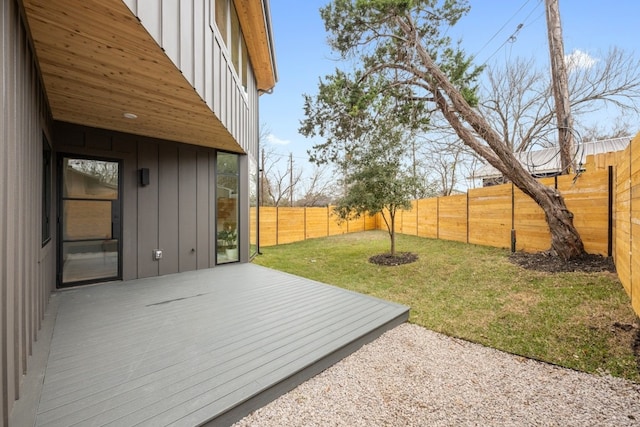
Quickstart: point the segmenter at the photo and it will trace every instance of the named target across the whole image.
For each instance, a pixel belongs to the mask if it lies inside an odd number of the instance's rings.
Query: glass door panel
[[[119,163],[99,160],[63,158],[61,206],[61,243],[59,259],[60,286],[99,281],[109,279],[117,279],[121,277],[120,224]]]
[[[238,208],[239,170],[238,155],[227,153],[217,153],[217,170],[216,177],[217,181],[216,192],[216,216],[217,222],[216,226],[217,234],[217,264],[231,262],[239,261],[239,245],[241,241],[239,238],[238,227],[239,213]]]

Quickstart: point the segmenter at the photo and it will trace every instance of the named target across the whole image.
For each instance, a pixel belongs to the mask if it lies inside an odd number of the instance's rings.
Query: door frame
[[[104,156],[71,153],[67,152],[58,152],[56,155],[56,216],[57,220],[56,229],[57,234],[56,255],[56,288],[58,289],[105,282],[122,280],[123,274],[123,199],[123,159],[115,158]],[[117,234],[111,237],[117,240],[117,275],[113,276],[63,283],[63,266],[64,262],[63,255],[64,240],[63,229],[63,210],[64,206],[63,187],[64,177],[63,168],[64,158],[68,158],[112,162],[118,164],[118,183],[117,214],[119,217],[119,226],[117,230]]]

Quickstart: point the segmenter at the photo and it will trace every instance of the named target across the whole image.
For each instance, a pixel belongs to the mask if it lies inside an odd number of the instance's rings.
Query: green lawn
[[[392,267],[381,267],[368,262],[369,256],[388,251],[389,241],[387,232],[370,231],[263,248],[254,263],[411,306],[410,321],[432,330],[517,354],[592,373],[606,373],[640,382],[640,377],[632,347],[636,331],[636,318],[628,298],[616,276],[610,273],[542,273],[523,269],[509,262],[507,250],[401,235],[397,237],[397,250],[418,253],[419,259],[415,263]]]

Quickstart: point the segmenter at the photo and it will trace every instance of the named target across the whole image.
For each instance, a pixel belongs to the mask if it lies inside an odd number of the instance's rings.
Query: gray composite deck
[[[239,264],[160,277],[71,289],[56,294],[58,308],[36,420],[38,426],[106,425],[191,426],[207,423],[228,425],[321,371],[387,330],[405,321],[409,315],[406,307],[251,264]]]

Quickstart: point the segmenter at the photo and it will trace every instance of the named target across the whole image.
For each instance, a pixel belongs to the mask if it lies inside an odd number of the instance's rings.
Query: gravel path
[[[640,385],[608,376],[597,376],[566,369],[520,357],[432,332],[416,325],[404,324],[395,328],[330,368],[238,422],[235,426],[529,426],[640,426]]]

